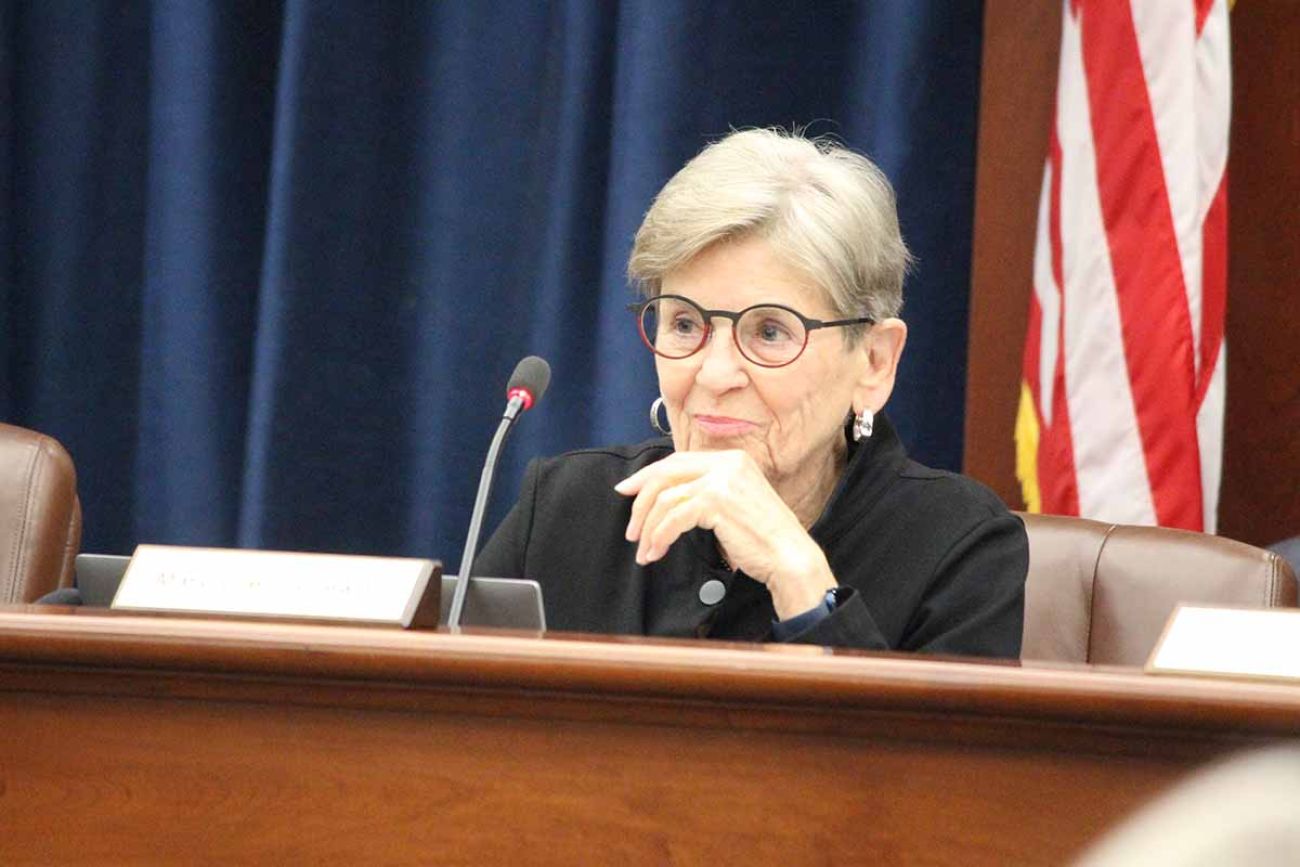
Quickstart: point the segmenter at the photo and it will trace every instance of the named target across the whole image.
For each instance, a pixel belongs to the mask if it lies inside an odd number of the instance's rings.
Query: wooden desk
[[[1145,677],[1141,673],[952,662],[779,647],[443,633],[104,615],[0,608],[0,862],[6,863],[446,863],[793,864],[797,863],[1060,864],[1102,829],[1195,766],[1233,749],[1300,734],[1300,689],[1268,684]]]

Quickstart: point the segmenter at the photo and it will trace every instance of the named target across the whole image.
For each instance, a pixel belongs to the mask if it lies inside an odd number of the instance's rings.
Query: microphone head
[[[528,356],[518,363],[509,381],[507,388],[507,398],[521,397],[524,410],[530,409],[543,395],[549,384],[551,373],[549,364],[542,358],[535,356]]]

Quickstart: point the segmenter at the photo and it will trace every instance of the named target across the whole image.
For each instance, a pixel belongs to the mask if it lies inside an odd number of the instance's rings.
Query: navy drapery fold
[[[456,564],[482,458],[515,360],[531,352],[549,358],[556,377],[544,403],[519,424],[500,470],[491,523],[505,512],[529,456],[649,436],[646,411],[656,393],[652,366],[623,307],[632,297],[622,273],[632,236],[655,190],[704,143],[734,127],[807,124],[873,156],[897,186],[905,236],[920,261],[906,288],[911,338],[890,413],[918,458],[948,468],[960,464],[981,3],[946,0],[811,4],[654,0],[473,3],[49,2],[0,5],[0,415],[55,435],[71,449],[80,473],[88,550],[127,551],[141,541],[437,556]]]

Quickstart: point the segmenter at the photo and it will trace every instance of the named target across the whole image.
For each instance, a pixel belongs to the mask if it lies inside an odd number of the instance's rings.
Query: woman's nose
[[[731,330],[734,326],[729,322],[718,322],[712,329],[704,346],[699,350],[702,357],[701,364],[696,376],[696,381],[702,386],[715,391],[723,391],[742,386],[748,382],[748,378],[743,357],[738,350]]]

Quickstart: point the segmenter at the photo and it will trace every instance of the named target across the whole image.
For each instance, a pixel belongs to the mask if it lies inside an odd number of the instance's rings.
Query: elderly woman
[[[659,193],[637,234],[627,271],[647,299],[634,307],[642,341],[653,352],[661,395],[651,407],[652,424],[669,436],[630,446],[583,450],[530,464],[520,499],[475,563],[477,574],[522,576],[540,581],[551,628],[592,632],[801,642],[832,646],[1016,657],[1020,646],[1028,546],[1023,526],[991,492],[969,479],[912,463],[882,410],[890,395],[908,329],[898,317],[909,254],[900,235],[892,188],[872,162],[835,144],[767,129],[731,133],[692,159]]]

